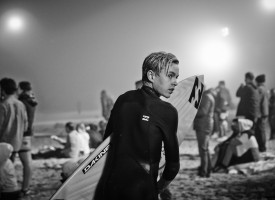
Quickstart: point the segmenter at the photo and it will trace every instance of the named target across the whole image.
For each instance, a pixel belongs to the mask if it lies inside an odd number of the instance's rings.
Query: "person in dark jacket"
[[[37,104],[38,104],[32,90],[32,87],[29,81],[23,81],[19,83],[19,88],[21,91],[18,98],[25,106],[27,112],[28,122],[28,126],[27,131],[24,132],[22,145],[21,148],[18,153],[21,161],[23,165],[23,174],[22,191],[23,195],[26,195],[30,193],[29,189],[32,175],[32,169],[31,165],[32,161],[31,150],[31,138],[33,135],[33,125]]]
[[[224,137],[229,130],[228,124],[228,120],[229,110],[230,109],[233,107],[231,96],[229,89],[225,86],[225,81],[221,80],[223,81],[219,81],[219,83],[217,87],[216,86],[217,94],[215,100],[214,122],[214,127],[213,134],[218,133],[218,137]]]
[[[161,96],[169,98],[177,84],[177,80],[179,73],[178,60],[172,53],[158,52],[151,54],[145,58],[142,68],[142,77],[143,85],[141,89],[129,91],[119,96],[114,105],[104,135],[104,139],[111,135],[111,140],[108,155],[101,178],[97,186],[94,198],[96,200],[130,200],[158,200],[158,193],[164,190],[175,177],[179,170],[179,148],[177,136],[177,131],[178,117],[177,110],[169,103],[164,101],[159,98]],[[164,146],[166,163],[162,175],[157,182],[160,157],[161,159],[162,142]]]
[[[268,107],[268,103],[269,99],[268,98],[268,93],[265,84],[265,75],[264,74],[257,76],[256,79],[255,78],[258,87],[259,95],[259,104],[259,114],[260,114],[258,119],[256,123],[255,131],[255,135],[259,146],[259,151],[261,152],[265,152],[266,150],[266,129],[268,118],[269,113]]]
[[[275,88],[273,88],[270,90],[269,105],[269,114],[268,118],[270,127],[270,138],[268,139],[273,140],[275,139]]]
[[[203,93],[203,94],[200,106],[194,120],[194,129],[196,132],[197,139],[200,158],[201,160],[198,175],[201,177],[210,177],[211,169],[211,162],[209,150],[209,142],[211,134],[213,130],[214,124],[214,115],[215,101],[215,97],[217,93],[215,89],[211,88],[207,90]]]
[[[245,75],[245,85],[241,84],[239,88],[237,89],[236,96],[240,98],[240,101],[237,108],[236,116],[239,117],[243,117],[249,119],[255,124],[256,123],[259,116],[259,93],[257,87],[254,83],[254,77],[253,73],[249,72],[248,71]]]

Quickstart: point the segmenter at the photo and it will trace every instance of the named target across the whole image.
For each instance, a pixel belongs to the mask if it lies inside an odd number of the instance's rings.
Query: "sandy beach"
[[[264,154],[261,155],[261,159],[264,163],[264,167],[271,163],[270,167],[264,170],[262,168],[249,173],[245,173],[239,172],[235,174],[221,173],[212,173],[210,178],[201,178],[197,176],[197,169],[200,163],[198,153],[196,137],[194,132],[192,132],[188,134],[180,147],[180,154],[181,166],[180,171],[173,182],[171,183],[170,187],[174,200],[184,199],[195,200],[193,199],[204,200],[250,199],[275,199],[275,168],[273,164],[275,160],[273,156],[275,153],[275,140],[269,141],[267,143],[268,151]],[[32,191],[30,195],[22,198],[22,200],[48,200],[58,188],[61,184],[60,180],[61,166],[68,159],[41,159],[33,161],[33,174],[31,188]],[[44,125],[44,134],[40,126],[41,133],[33,137],[33,152],[34,152],[46,145],[51,146],[59,146],[56,142],[52,141],[49,136],[48,126]],[[22,181],[22,166],[18,157],[15,162],[17,175],[19,183],[20,185]],[[63,123],[56,123],[51,126],[51,132],[58,135],[63,127]],[[212,154],[214,148],[217,143],[217,140],[211,138],[210,147],[210,151]]]

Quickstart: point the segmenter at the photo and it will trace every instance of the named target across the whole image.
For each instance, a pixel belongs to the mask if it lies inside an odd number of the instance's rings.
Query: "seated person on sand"
[[[76,130],[79,136],[80,142],[80,155],[83,156],[87,156],[91,153],[89,145],[90,141],[90,137],[88,133],[86,131],[86,127],[84,123],[78,123],[76,126]]]
[[[53,148],[49,149],[46,151],[41,151],[36,154],[32,154],[32,158],[35,159],[57,158],[78,158],[80,155],[80,142],[79,135],[75,129],[75,128],[72,122],[69,122],[65,124],[65,129],[67,133],[67,137],[66,140],[63,139],[56,136],[55,135],[51,136],[52,139],[58,142],[63,145],[64,145],[64,148]]]
[[[103,136],[98,130],[98,126],[96,124],[92,123],[91,123],[87,125],[89,126],[88,127],[87,131],[90,137],[90,141],[89,145],[91,149],[95,149],[101,144],[103,140]]]
[[[13,162],[9,159],[12,153],[13,149],[13,148],[10,144],[6,143],[0,143],[0,199],[3,200],[8,200],[10,199],[15,200],[19,199],[20,195],[20,191],[18,187],[17,178],[15,172],[15,168]]]
[[[78,160],[69,160],[65,162],[62,166],[61,179],[60,181],[63,183],[70,177],[77,168],[85,159],[84,157],[83,157]]]
[[[228,166],[245,163],[259,161],[259,154],[258,145],[252,129],[253,124],[252,120],[236,118],[232,120],[231,128],[233,132],[231,136],[226,140],[215,147],[215,153],[212,160],[213,172],[216,172],[222,170],[226,170]]]

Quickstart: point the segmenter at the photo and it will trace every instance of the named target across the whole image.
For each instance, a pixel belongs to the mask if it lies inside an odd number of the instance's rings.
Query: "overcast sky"
[[[12,77],[17,81],[28,80],[33,84],[33,88],[39,102],[39,112],[46,113],[73,111],[77,109],[77,103],[84,110],[100,110],[100,92],[103,88],[116,99],[119,95],[128,90],[135,89],[134,83],[141,78],[141,68],[144,58],[153,51],[166,51],[175,54],[180,61],[180,79],[197,74],[204,74],[207,87],[215,87],[219,80],[225,80],[234,98],[237,87],[244,82],[244,75],[248,70],[257,75],[262,73],[266,74],[268,88],[275,87],[274,75],[275,71],[275,44],[274,40],[275,32],[275,11],[264,7],[261,0],[171,0],[167,1],[153,0],[138,1],[106,0],[95,1],[89,0],[6,0],[0,0],[0,77]],[[7,21],[13,14],[21,17],[23,27],[14,30],[8,26]]]

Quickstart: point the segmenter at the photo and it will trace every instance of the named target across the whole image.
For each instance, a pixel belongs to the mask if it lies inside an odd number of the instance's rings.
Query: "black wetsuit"
[[[164,179],[170,181],[174,179],[179,169],[179,148],[176,134],[177,130],[178,118],[177,110],[169,103],[162,101],[151,88],[145,86],[141,89],[127,92],[118,98],[113,108],[105,133],[104,138],[107,138],[112,132],[111,143],[103,174],[98,184],[94,199],[99,200],[111,199],[128,200],[157,200],[157,180],[159,163],[161,154],[162,142],[164,143],[166,163],[165,168],[162,175]]]

